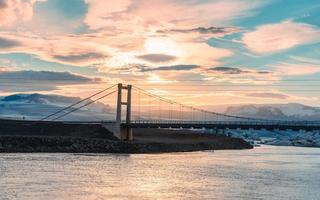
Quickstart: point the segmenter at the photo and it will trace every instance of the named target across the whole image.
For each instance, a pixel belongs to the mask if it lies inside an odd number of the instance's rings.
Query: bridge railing
[[[131,121],[131,124],[178,124],[185,124],[206,125],[223,125],[227,124],[234,125],[268,125],[272,126],[273,125],[277,126],[281,125],[286,126],[320,126],[320,121],[280,121],[282,120],[276,121],[275,120],[269,121],[182,121],[176,120],[178,121],[172,120],[133,120],[135,121]]]
[[[129,123],[132,124],[137,125],[141,124],[148,125],[146,124],[158,125],[156,124],[163,125],[171,125],[169,124],[176,125],[199,125],[197,126],[206,125],[246,125],[259,126],[263,125],[272,126],[272,125],[277,126],[318,126],[320,127],[320,121],[283,121],[279,120],[279,121],[274,120],[266,121],[233,121],[227,120],[229,121],[194,121],[184,120],[186,121],[180,120],[133,120]],[[116,121],[112,120],[102,120],[100,121],[56,121],[57,123],[76,124],[97,124],[112,123],[116,123]],[[127,123],[124,119],[123,121],[122,119],[121,124],[125,124]],[[27,121],[29,122],[40,123],[39,121]],[[52,122],[50,121],[42,121],[40,122],[47,123]],[[17,120],[22,122],[24,122],[21,120]]]

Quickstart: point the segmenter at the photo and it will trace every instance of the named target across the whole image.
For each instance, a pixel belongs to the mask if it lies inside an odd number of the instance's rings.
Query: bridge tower
[[[131,129],[129,125],[131,121],[131,103],[132,97],[131,99],[132,93],[132,85],[124,85],[120,82],[118,85],[117,105],[116,118],[116,122],[114,123],[106,123],[102,124],[103,127],[114,134],[118,139],[125,140],[133,140],[132,127]],[[123,126],[122,113],[122,107],[126,105],[126,109],[125,122],[126,126]],[[123,99],[123,90],[126,90],[126,99],[124,102]]]
[[[126,109],[125,122],[127,125],[130,124],[131,120],[131,103],[132,89],[132,85],[127,85],[125,86],[121,83],[119,83],[118,86],[117,109],[116,118],[116,125],[117,129],[119,129],[117,138],[124,140],[131,140],[133,139],[132,130],[129,126],[123,127],[121,127],[122,119],[122,106],[126,106]],[[123,90],[126,90],[127,92],[127,96],[126,101],[123,101]]]

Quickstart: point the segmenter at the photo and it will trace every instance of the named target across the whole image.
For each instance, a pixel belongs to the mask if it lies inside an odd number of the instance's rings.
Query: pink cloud
[[[180,47],[183,51],[182,62],[185,63],[191,63],[195,64],[209,67],[214,65],[218,65],[219,63],[219,59],[230,56],[234,53],[231,50],[219,48],[212,47],[205,43],[182,43],[181,42]]]
[[[245,95],[249,97],[263,98],[280,99],[286,99],[290,98],[290,96],[286,94],[281,93],[267,92],[255,92],[251,93],[246,93]]]
[[[243,0],[239,1],[231,0],[204,1],[196,0],[177,1],[165,0],[155,0],[151,2],[146,0],[120,0],[116,1],[94,0],[84,0],[88,5],[88,11],[84,21],[93,32],[87,34],[73,35],[68,35],[60,33],[50,35],[33,32],[0,32],[0,38],[7,44],[5,48],[0,49],[0,53],[21,52],[26,52],[48,61],[77,66],[97,66],[101,68],[117,68],[134,64],[148,64],[155,65],[155,60],[143,60],[138,57],[144,55],[157,55],[157,59],[162,58],[161,63],[165,65],[194,64],[208,67],[219,64],[219,59],[233,55],[231,50],[209,46],[206,42],[208,38],[213,36],[218,37],[239,31],[236,27],[220,27],[214,25],[225,24],[230,24],[234,18],[250,15],[250,11],[262,4],[258,1],[251,1]],[[11,0],[10,2],[28,5],[29,15],[25,19],[32,19],[32,6],[37,0]],[[175,29],[179,31],[158,32]],[[11,5],[11,12],[16,12]],[[175,59],[164,59],[164,56]]]
[[[69,65],[80,66],[84,66],[100,64],[107,58],[109,57],[109,50],[106,46],[100,45],[94,40],[88,42],[86,37],[60,36],[55,37],[50,39],[34,35],[24,34],[16,34],[5,32],[0,32],[0,39],[8,44],[0,48],[0,53],[22,53],[26,52],[30,54],[34,55],[44,60]]]
[[[267,53],[272,53],[291,48],[299,45],[306,44],[315,43],[320,41],[320,29],[308,24],[292,22],[293,21],[286,21],[276,24],[270,24],[257,27],[257,29],[251,32],[244,34],[242,40],[245,45],[253,52],[260,54]]]
[[[280,81],[281,79],[281,75],[279,72],[273,71],[261,71],[243,67],[211,67],[209,68],[204,68],[199,72],[204,76],[205,76],[207,80],[214,80],[218,82],[225,82],[237,84],[243,84],[264,85],[272,85],[272,84]]]
[[[126,10],[131,3],[131,0],[119,0],[115,1],[95,0],[85,0],[85,2],[89,5],[88,10],[88,12],[85,19],[85,23],[87,23],[88,24],[90,28],[95,29],[104,28],[107,26],[115,26],[115,25],[112,21],[113,18],[116,18],[115,14]]]
[[[105,67],[107,68],[121,64],[134,64],[138,63],[147,64],[147,63],[132,59],[128,59],[128,54],[133,54],[132,58],[144,54],[163,54],[176,57],[175,61],[170,64],[195,64],[209,66],[215,65],[219,63],[219,59],[233,55],[231,50],[213,47],[206,44],[207,39],[211,37],[219,37],[239,31],[236,27],[220,27],[215,25],[227,24],[231,24],[232,20],[238,17],[244,17],[252,14],[252,10],[258,6],[262,5],[261,1],[249,1],[243,0],[239,1],[231,0],[204,1],[196,0],[177,1],[167,0],[153,0],[152,3],[147,0],[122,0],[109,3],[103,0],[87,0],[89,9],[84,22],[92,29],[103,34],[104,39],[101,42],[114,48],[112,62],[106,62]],[[155,46],[165,46],[159,44],[171,43],[175,46],[166,46],[167,51],[156,49],[151,50],[144,48],[149,45],[149,40],[163,40]]]
[[[309,75],[309,74],[320,73],[320,67],[319,65],[315,65],[304,63],[281,63],[276,66],[276,70],[283,75],[290,76]]]
[[[142,28],[193,28],[195,27],[228,24],[234,19],[251,15],[254,9],[264,4],[260,1],[234,0],[220,0],[212,1],[190,0],[181,1],[163,0],[154,0],[151,2],[148,0],[121,0],[112,2],[101,0],[86,0],[86,2],[89,6],[89,8],[85,21],[91,29],[97,29],[109,27],[113,27],[116,29],[134,25],[138,25]]]
[[[0,3],[0,25],[5,26],[10,26],[14,24],[19,21],[27,21],[32,19],[33,13],[33,5],[39,0],[2,0]]]

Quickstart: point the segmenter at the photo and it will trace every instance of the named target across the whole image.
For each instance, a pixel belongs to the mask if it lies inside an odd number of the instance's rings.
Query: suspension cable
[[[116,86],[117,85],[112,85],[112,86],[102,90],[86,98],[72,104],[68,106],[53,113],[45,117],[40,120],[41,121],[45,120],[53,116],[70,108],[72,108],[72,107],[77,105],[98,95]]]
[[[93,104],[91,103],[95,103],[95,102],[104,98],[116,92],[118,90],[115,90],[103,96],[98,98],[99,99],[92,100],[92,101],[85,104],[79,107],[75,108],[72,110],[68,112],[53,119],[52,121],[54,121],[63,117],[80,109],[87,106]]]
[[[171,103],[179,105],[185,108],[187,108],[193,110],[193,109],[198,111],[200,112],[204,112],[209,114],[216,115],[217,117],[221,116],[231,118],[240,119],[249,120],[264,121],[268,120],[269,121],[273,121],[268,119],[253,118],[249,117],[237,116],[220,113],[215,112],[197,108],[195,107],[186,105],[169,99],[156,95],[150,92],[136,86],[133,87],[135,88],[142,91],[142,92],[150,97],[156,98],[161,100],[167,103]]]
[[[140,106],[141,102],[141,98],[140,100],[141,96],[141,92],[139,89],[138,98],[138,120],[140,121],[141,120],[140,116],[141,112],[141,104]]]

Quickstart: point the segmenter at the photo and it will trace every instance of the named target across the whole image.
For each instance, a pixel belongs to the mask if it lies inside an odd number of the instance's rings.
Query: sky
[[[288,103],[295,102],[315,106],[320,106],[320,0],[141,0],[120,0],[114,1],[92,0],[0,0],[0,96],[18,93],[44,93],[84,97],[118,82],[132,84],[171,99],[198,106],[210,106],[224,104],[268,103]]]

